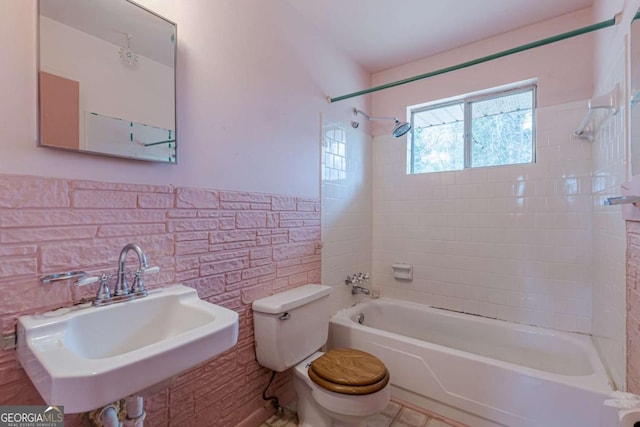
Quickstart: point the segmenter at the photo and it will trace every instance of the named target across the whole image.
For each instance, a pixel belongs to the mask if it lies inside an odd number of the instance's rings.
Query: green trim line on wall
[[[546,38],[479,58],[412,77],[381,85],[367,89],[335,97],[328,97],[328,101],[331,103],[379,91],[398,86],[465,68],[524,51],[560,41],[615,25],[618,23],[617,16],[611,19]],[[638,18],[640,14],[639,12],[634,19]]]
[[[176,141],[175,139],[170,139],[168,140],[161,141],[150,143],[145,143],[144,145],[145,147],[158,145],[163,144],[170,144]],[[171,146],[172,145],[169,145],[169,149]]]

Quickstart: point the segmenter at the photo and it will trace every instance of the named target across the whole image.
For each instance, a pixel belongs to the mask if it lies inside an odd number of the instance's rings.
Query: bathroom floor
[[[442,421],[430,417],[424,414],[398,404],[394,402],[390,402],[386,409],[381,413],[368,418],[366,421],[366,427],[455,427]],[[286,407],[283,415],[275,414],[264,422],[260,427],[298,427],[298,422],[295,405],[293,404]]]

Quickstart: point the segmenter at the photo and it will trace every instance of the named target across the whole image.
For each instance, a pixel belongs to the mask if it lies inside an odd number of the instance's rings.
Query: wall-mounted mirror
[[[38,0],[39,32],[39,146],[167,163],[177,163],[175,90],[176,25],[156,14],[128,0]]]
[[[630,141],[631,148],[630,152],[631,162],[631,175],[640,175],[640,10],[635,16],[631,24],[630,37],[630,47],[631,79],[630,83],[631,91],[630,96],[631,100],[630,105],[631,134]]]

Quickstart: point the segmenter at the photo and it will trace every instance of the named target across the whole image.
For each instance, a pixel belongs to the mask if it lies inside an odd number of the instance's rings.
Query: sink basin
[[[146,298],[101,307],[74,306],[36,315],[23,316],[18,319],[18,338],[17,353],[18,359],[47,405],[64,405],[66,414],[89,411],[156,385],[217,355],[234,346],[238,337],[238,316],[235,312],[199,299],[196,290],[182,285],[151,291]]]

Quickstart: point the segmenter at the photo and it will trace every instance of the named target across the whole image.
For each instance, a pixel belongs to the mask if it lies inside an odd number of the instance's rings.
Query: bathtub
[[[458,313],[407,302],[383,298],[364,302],[339,312],[331,317],[329,346],[355,348],[374,354],[386,364],[391,376],[392,394],[395,398],[450,418],[472,427],[613,427],[618,425],[617,410],[604,406],[603,402],[612,391],[607,375],[588,336],[562,332]]]

